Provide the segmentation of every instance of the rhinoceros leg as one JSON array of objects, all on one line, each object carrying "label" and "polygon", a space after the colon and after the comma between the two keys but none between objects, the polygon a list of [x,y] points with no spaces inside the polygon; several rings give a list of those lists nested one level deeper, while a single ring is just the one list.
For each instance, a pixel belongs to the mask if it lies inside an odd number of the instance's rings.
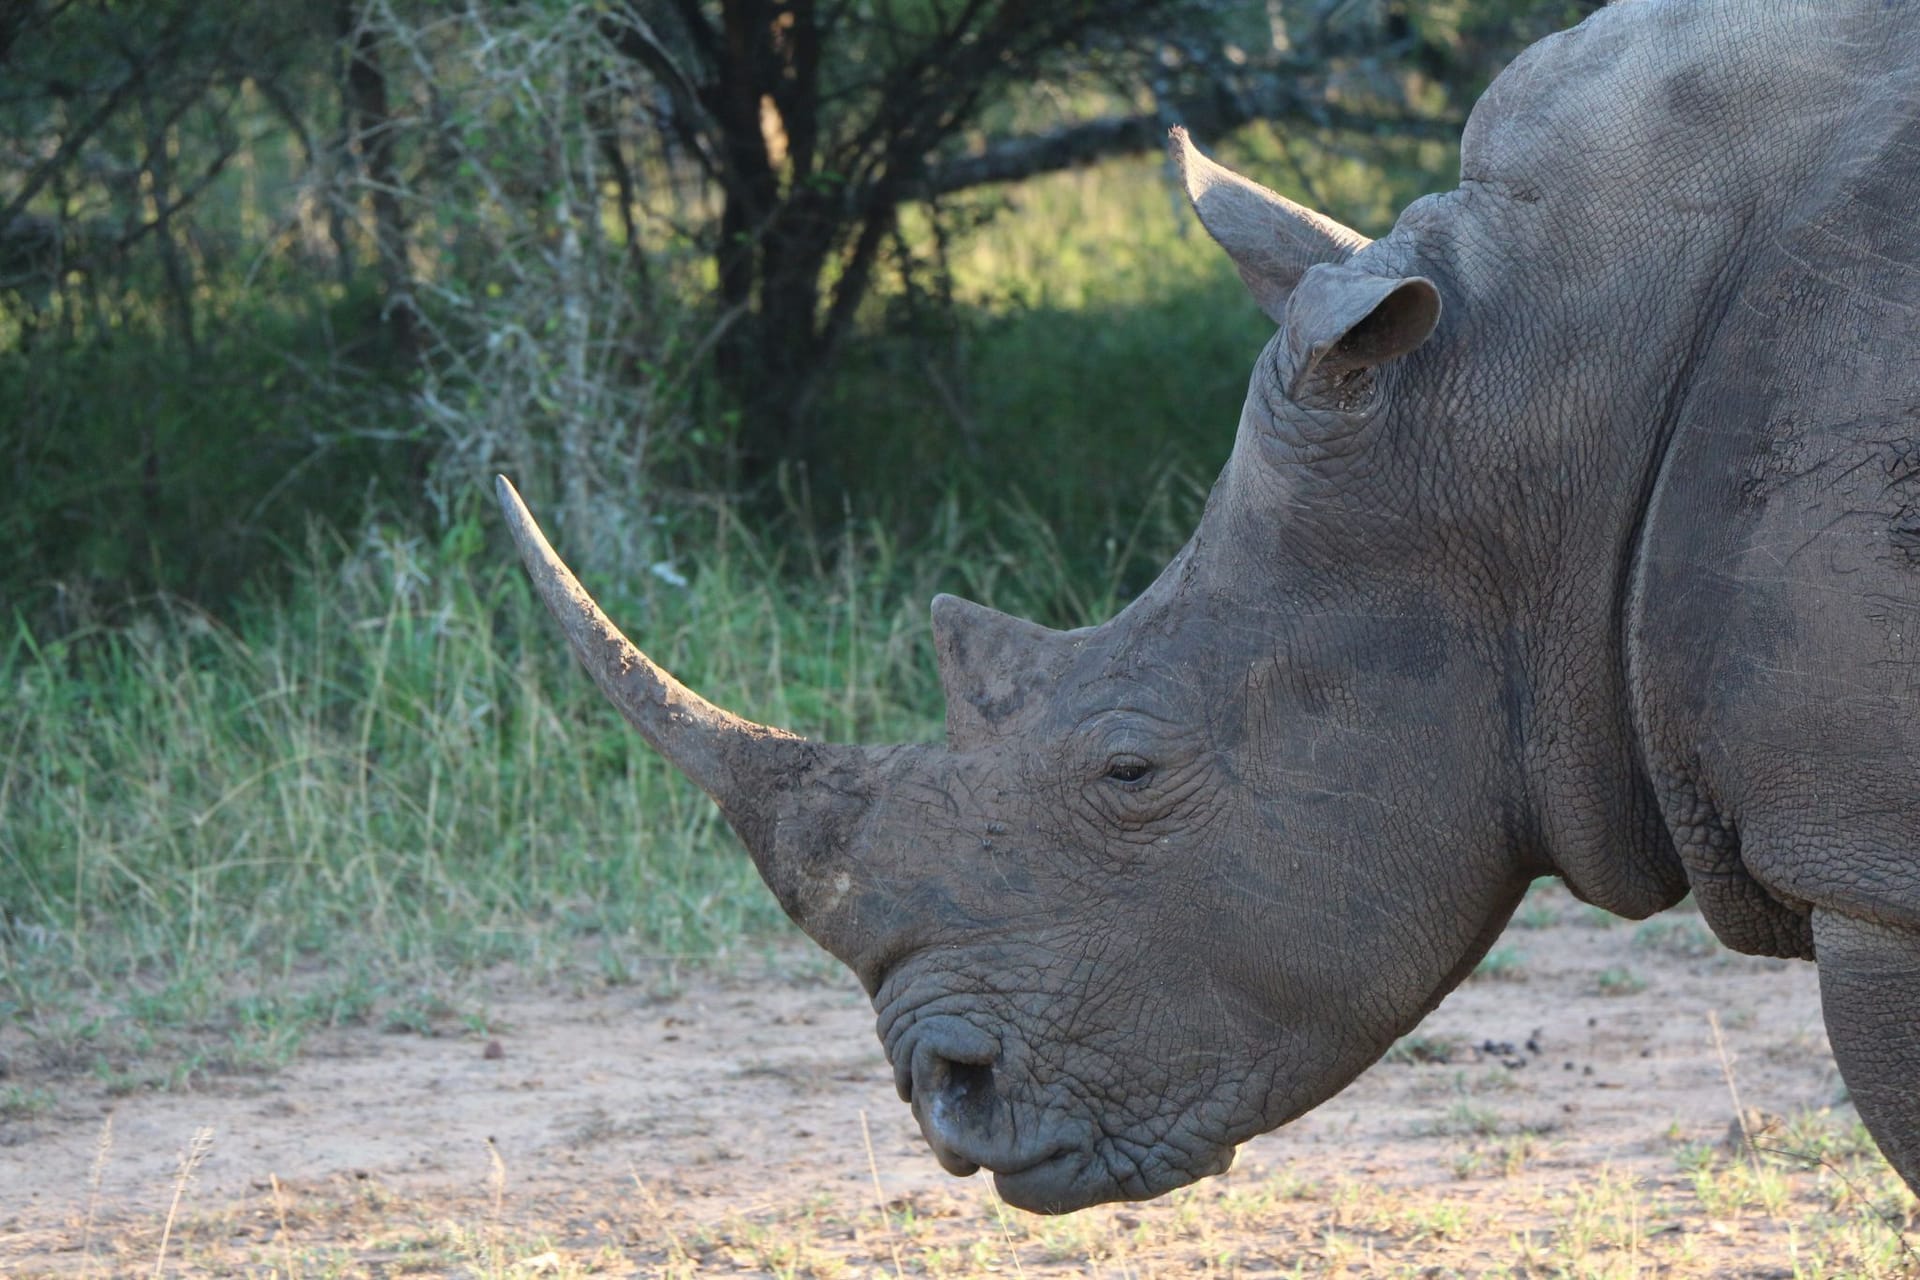
[{"label": "rhinoceros leg", "polygon": [[1920,930],[1888,926],[1818,909],[1812,918],[1824,1015],[1835,1057],[1861,1118],[1885,1154],[1910,1187],[1920,1193]]}]

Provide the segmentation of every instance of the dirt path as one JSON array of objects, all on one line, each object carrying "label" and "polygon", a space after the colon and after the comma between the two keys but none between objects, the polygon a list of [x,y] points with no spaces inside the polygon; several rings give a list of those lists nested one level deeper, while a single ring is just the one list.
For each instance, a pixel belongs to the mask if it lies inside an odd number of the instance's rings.
[{"label": "dirt path", "polygon": [[[812,962],[783,963],[787,977],[698,977],[667,997],[630,986],[577,994],[510,984],[490,993],[488,1038],[335,1032],[281,1073],[194,1092],[106,1098],[88,1081],[58,1082],[52,1109],[0,1131],[0,1273],[153,1273],[183,1151],[203,1128],[213,1137],[167,1233],[172,1274],[547,1274],[720,1271],[818,1275],[1075,1271],[1345,1274],[1638,1274],[1791,1276],[1818,1245],[1891,1259],[1878,1274],[1898,1274],[1898,1239],[1855,1220],[1873,1198],[1899,1203],[1869,1161],[1848,1176],[1869,1183],[1856,1195],[1826,1167],[1765,1166],[1774,1190],[1741,1159],[1715,1153],[1735,1115],[1708,1013],[1717,1015],[1743,1104],[1795,1122],[1773,1138],[1818,1147],[1847,1169],[1849,1111],[1823,1115],[1842,1093],[1821,1030],[1813,968],[1704,951],[1698,918],[1598,928],[1584,907],[1549,896],[1496,952],[1495,974],[1458,990],[1399,1053],[1301,1123],[1247,1145],[1233,1174],[1164,1200],[1048,1221],[996,1208],[982,1180],[949,1180],[926,1154],[872,1035],[872,1014],[850,976],[821,980]],[[876,1177],[891,1212],[876,1211]]]}]

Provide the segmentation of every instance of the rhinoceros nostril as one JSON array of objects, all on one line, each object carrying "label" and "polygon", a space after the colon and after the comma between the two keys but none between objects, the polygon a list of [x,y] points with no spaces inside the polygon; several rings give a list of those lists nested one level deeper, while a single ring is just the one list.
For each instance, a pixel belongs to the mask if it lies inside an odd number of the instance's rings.
[{"label": "rhinoceros nostril", "polygon": [[998,1144],[997,1106],[992,1067],[985,1063],[956,1062],[924,1046],[915,1054],[912,1078],[912,1106],[929,1146],[943,1167],[959,1177],[974,1173]]},{"label": "rhinoceros nostril", "polygon": [[993,1068],[989,1064],[944,1061],[942,1065],[944,1078],[930,1098],[931,1119],[936,1130],[952,1138],[970,1138],[977,1142],[992,1136],[997,1109]]},{"label": "rhinoceros nostril", "polygon": [[912,1108],[930,1148],[948,1171],[963,1176],[973,1172],[1003,1146],[1006,1136],[994,1074],[999,1045],[991,1037],[961,1020],[942,1019],[917,1029],[920,1033],[905,1056],[911,1064],[904,1081]]}]

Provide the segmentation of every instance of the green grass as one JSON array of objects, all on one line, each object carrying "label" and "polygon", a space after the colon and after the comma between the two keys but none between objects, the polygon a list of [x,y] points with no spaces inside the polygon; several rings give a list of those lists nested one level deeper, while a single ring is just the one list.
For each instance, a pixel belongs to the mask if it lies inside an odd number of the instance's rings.
[{"label": "green grass", "polygon": [[[510,557],[465,524],[439,545],[377,531],[352,549],[317,537],[290,599],[246,610],[231,627],[185,606],[156,601],[130,626],[43,640],[22,626],[0,653],[0,810],[0,899],[5,905],[0,998],[14,1016],[33,1016],[75,976],[106,1003],[108,1021],[229,1031],[249,1054],[269,1053],[311,1021],[360,1020],[395,987],[504,960],[538,961],[542,947],[613,938],[650,953],[712,955],[773,924],[778,913],[708,803],[631,734],[572,664]],[[938,708],[917,610],[926,594],[904,591],[871,547],[846,549],[828,582],[795,588],[735,531],[715,530],[685,591],[651,578],[607,587],[611,605],[654,652],[698,686],[766,720],[845,738],[915,738],[935,733]]]},{"label": "green grass", "polygon": [[1571,900],[1563,884],[1556,879],[1539,879],[1532,884],[1512,919],[1513,927],[1524,930],[1535,930],[1548,928],[1560,922],[1564,910]]}]

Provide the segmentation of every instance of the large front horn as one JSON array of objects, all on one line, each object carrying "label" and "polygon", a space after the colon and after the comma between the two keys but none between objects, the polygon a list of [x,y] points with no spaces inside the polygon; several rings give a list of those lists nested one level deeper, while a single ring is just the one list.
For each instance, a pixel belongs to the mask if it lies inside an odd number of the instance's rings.
[{"label": "large front horn", "polygon": [[503,475],[496,480],[497,495],[515,541],[539,595],[560,624],[575,655],[609,699],[650,744],[716,801],[789,915],[819,943],[851,964],[860,944],[838,921],[857,870],[845,855],[848,832],[866,810],[873,788],[876,753],[863,748],[822,744],[745,719],[705,701],[653,662],[616,627],[555,553],[510,482]]},{"label": "large front horn", "polygon": [[518,548],[539,595],[560,624],[575,655],[609,699],[648,742],[725,808],[738,789],[743,758],[768,743],[801,740],[791,733],[752,722],[705,701],[648,658],[610,620],[555,552],[507,477],[496,476],[497,495]]}]

